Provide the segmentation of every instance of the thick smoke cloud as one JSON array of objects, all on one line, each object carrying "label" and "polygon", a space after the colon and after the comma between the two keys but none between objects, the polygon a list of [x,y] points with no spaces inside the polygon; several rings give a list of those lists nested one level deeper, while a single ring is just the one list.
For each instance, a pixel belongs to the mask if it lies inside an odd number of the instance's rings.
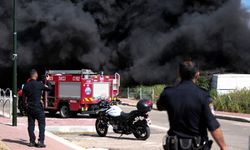
[{"label": "thick smoke cloud", "polygon": [[[53,69],[73,69],[86,67],[97,70],[101,64],[105,64],[105,70],[110,73],[117,72],[121,73],[126,83],[144,83],[148,84],[161,83],[175,80],[176,70],[176,64],[182,59],[189,56],[198,61],[203,69],[215,69],[220,68],[229,69],[230,71],[248,73],[250,72],[250,43],[249,14],[241,5],[239,0],[70,0],[18,0],[18,33],[19,66],[23,69],[18,71],[21,77],[26,70],[32,67],[37,67],[42,70],[46,68]],[[11,40],[11,5],[10,1],[5,0],[0,2],[0,64],[1,76],[3,76],[6,69],[10,68],[11,64],[10,58]]]}]

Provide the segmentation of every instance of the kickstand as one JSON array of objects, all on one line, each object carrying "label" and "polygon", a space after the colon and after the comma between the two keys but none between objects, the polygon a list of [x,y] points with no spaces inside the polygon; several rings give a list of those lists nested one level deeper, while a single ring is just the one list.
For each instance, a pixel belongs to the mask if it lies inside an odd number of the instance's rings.
[{"label": "kickstand", "polygon": [[118,137],[120,138],[124,135],[122,134]]}]

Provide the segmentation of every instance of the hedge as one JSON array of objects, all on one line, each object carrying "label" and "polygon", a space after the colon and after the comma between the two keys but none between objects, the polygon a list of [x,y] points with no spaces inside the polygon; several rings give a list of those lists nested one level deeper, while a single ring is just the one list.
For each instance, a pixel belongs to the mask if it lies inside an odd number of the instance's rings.
[{"label": "hedge", "polygon": [[243,89],[243,90],[234,91],[234,92],[224,95],[217,95],[215,91],[213,90],[211,90],[210,94],[214,100],[213,104],[215,108],[215,110],[222,111],[232,112],[243,113],[249,113],[250,115],[250,90]]}]

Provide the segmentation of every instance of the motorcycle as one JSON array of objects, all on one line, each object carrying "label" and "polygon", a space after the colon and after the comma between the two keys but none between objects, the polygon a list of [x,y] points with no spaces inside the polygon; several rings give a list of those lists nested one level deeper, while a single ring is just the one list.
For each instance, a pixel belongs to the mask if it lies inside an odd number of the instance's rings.
[{"label": "motorcycle", "polygon": [[101,137],[105,137],[106,136],[108,132],[109,126],[112,126],[113,128],[114,133],[121,134],[121,135],[125,134],[127,135],[132,134],[139,140],[145,140],[149,138],[150,134],[150,129],[149,127],[150,121],[149,117],[148,112],[151,111],[153,105],[152,101],[148,100],[140,100],[137,104],[137,110],[134,110],[129,113],[127,113],[123,112],[121,108],[115,105],[111,105],[107,103],[103,106],[103,108],[99,110],[98,116],[96,120],[95,126],[97,134]]}]

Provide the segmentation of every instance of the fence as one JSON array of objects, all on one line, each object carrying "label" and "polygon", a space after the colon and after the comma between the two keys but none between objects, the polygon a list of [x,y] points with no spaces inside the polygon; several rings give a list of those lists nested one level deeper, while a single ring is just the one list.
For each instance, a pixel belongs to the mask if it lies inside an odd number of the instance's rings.
[{"label": "fence", "polygon": [[126,88],[122,88],[121,87],[119,96],[123,98],[136,99],[154,99],[155,97],[155,95],[154,88],[144,88],[140,87],[132,88],[128,87]]},{"label": "fence", "polygon": [[5,89],[7,90],[0,89],[0,115],[6,117],[11,118],[12,114],[12,104],[13,100],[12,95],[12,91],[9,89]]}]

